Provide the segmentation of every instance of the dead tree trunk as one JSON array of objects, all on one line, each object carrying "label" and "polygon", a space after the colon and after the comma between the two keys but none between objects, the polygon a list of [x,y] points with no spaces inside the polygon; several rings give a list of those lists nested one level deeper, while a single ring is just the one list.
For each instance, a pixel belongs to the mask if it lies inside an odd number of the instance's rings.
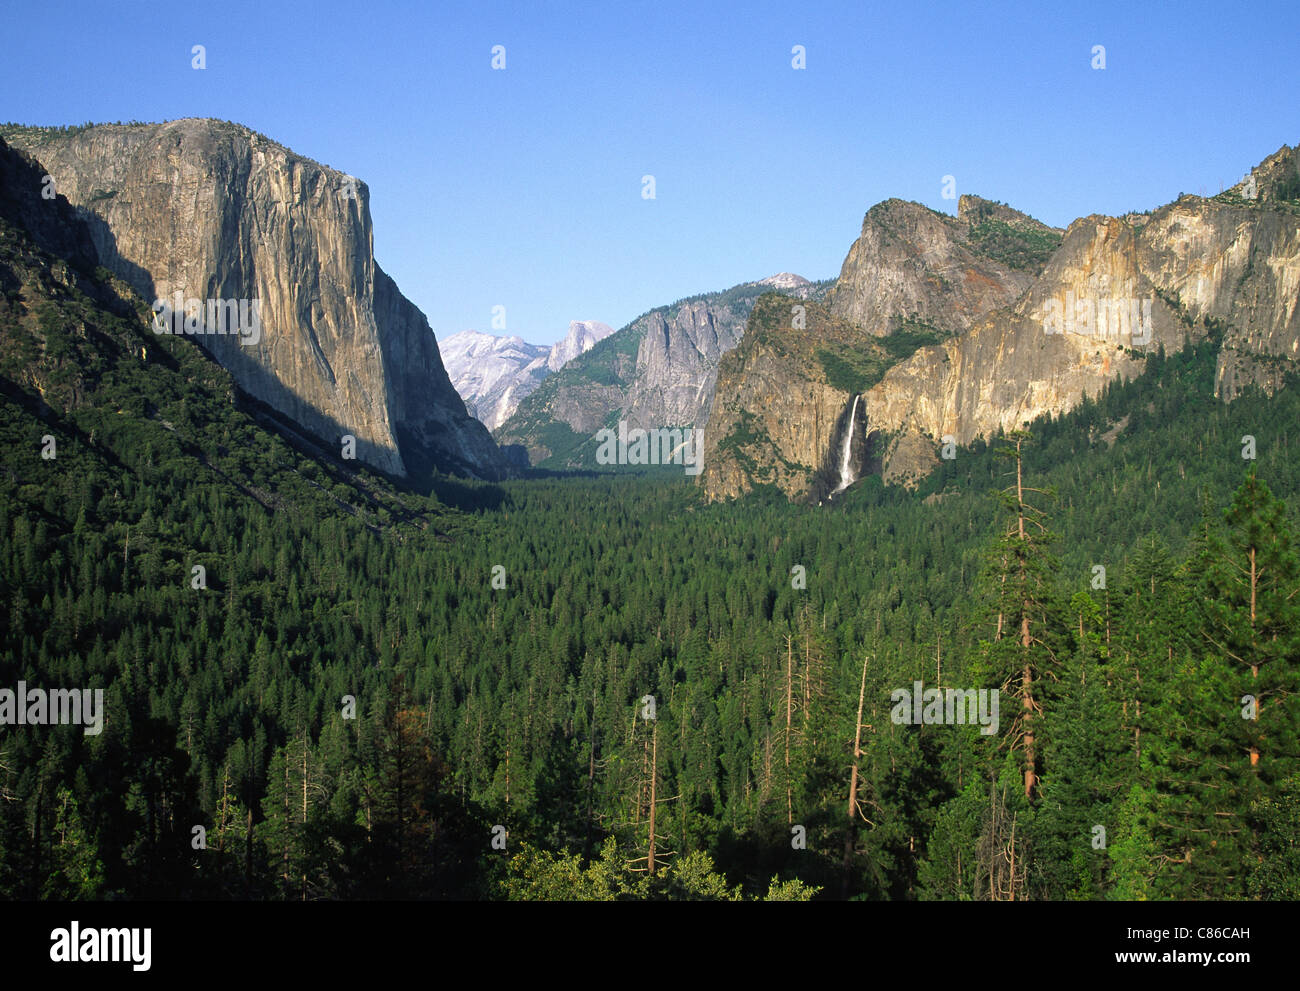
[{"label": "dead tree trunk", "polygon": [[858,812],[857,796],[861,747],[862,716],[865,697],[865,684],[869,655],[864,655],[858,706],[856,719],[847,810],[847,827],[843,858],[842,896],[847,898],[850,878]]}]

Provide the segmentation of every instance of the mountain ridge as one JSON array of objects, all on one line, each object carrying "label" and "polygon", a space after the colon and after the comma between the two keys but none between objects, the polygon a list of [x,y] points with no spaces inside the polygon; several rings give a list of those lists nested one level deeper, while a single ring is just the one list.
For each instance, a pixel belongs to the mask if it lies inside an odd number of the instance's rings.
[{"label": "mountain ridge", "polygon": [[768,280],[783,279],[800,298],[821,298],[830,283],[812,282],[790,273],[779,273],[764,280],[743,282],[722,291],[695,294],[646,311],[551,377],[526,398],[495,434],[499,442],[523,453],[532,464],[555,468],[594,467],[595,433],[624,419],[631,429],[705,426],[720,356],[735,347],[744,331],[745,321],[756,300],[769,289]]},{"label": "mountain ridge", "polygon": [[598,321],[571,321],[568,334],[554,345],[532,345],[515,335],[498,336],[471,330],[458,332],[438,343],[451,382],[474,415],[491,430],[498,428],[512,415],[519,403],[536,389],[546,378],[614,332],[613,328]]},{"label": "mountain ridge", "polygon": [[[913,325],[934,335],[870,382],[840,383],[839,400],[844,408],[859,394],[865,399],[865,442],[855,448],[878,460],[883,480],[913,486],[940,462],[938,449],[945,439],[960,446],[1043,416],[1064,413],[1117,378],[1141,374],[1148,353],[1173,351],[1222,331],[1215,395],[1229,401],[1245,387],[1277,388],[1300,349],[1300,161],[1286,144],[1229,190],[1212,198],[1185,196],[1145,214],[1081,216],[1060,232],[998,203],[963,196],[957,219],[900,200],[887,200],[870,210],[828,302],[830,313],[859,328],[858,348],[874,337],[887,342]],[[815,441],[795,438],[769,409],[774,400],[743,377],[750,360],[745,341],[724,362],[711,421],[728,435],[712,439],[700,483],[709,499],[733,498],[774,478],[788,499],[811,499],[819,495],[810,473],[781,474],[779,464],[814,466],[824,461],[835,437],[825,425]],[[796,395],[824,380],[817,371],[791,364],[783,372],[764,365],[765,388]],[[743,437],[791,437],[768,447],[725,443],[744,421]],[[797,333],[779,321],[768,321],[767,339]],[[822,425],[833,419],[822,409],[814,417]]]}]

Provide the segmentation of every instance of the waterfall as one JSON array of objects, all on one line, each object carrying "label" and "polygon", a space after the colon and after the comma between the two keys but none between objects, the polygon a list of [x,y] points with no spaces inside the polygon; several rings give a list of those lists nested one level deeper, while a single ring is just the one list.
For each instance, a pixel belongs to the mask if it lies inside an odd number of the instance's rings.
[{"label": "waterfall", "polygon": [[845,433],[840,468],[840,482],[830,495],[831,497],[843,491],[856,480],[851,467],[851,450],[854,431],[856,412],[859,396],[854,395],[851,407],[850,422]]}]

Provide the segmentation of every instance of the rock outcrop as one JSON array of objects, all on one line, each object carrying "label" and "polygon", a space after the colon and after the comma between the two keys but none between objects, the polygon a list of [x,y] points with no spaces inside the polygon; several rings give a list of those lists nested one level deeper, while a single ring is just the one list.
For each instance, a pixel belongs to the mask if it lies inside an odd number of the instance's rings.
[{"label": "rock outcrop", "polygon": [[[865,216],[861,235],[852,246],[833,289],[825,296],[826,308],[808,308],[801,327],[787,315],[778,320],[778,311],[794,302],[772,303],[760,316],[765,322],[764,335],[753,338],[754,316],[739,348],[723,361],[708,420],[705,467],[700,480],[710,498],[729,498],[769,483],[792,499],[821,500],[834,488],[836,475],[828,470],[832,442],[852,398],[877,383],[888,367],[917,345],[964,331],[986,314],[1022,296],[1060,239],[1060,232],[1010,208],[972,196],[962,196],[956,218],[896,198],[876,205]],[[863,443],[854,449],[856,457],[879,460],[882,440],[868,404],[863,403]],[[882,463],[893,468],[907,461],[890,457]],[[899,453],[898,437],[891,438],[889,453]],[[799,402],[809,403],[808,413],[800,413]]]},{"label": "rock outcrop", "polygon": [[[733,498],[761,486],[772,486],[791,499],[822,499],[833,490],[839,478],[839,463],[829,439],[842,435],[856,389],[850,368],[874,363],[883,367],[888,356],[881,344],[863,336],[861,329],[839,318],[821,304],[772,293],[762,296],[753,309],[742,345],[722,356],[709,426],[705,431],[704,464],[700,479],[712,498]],[[870,461],[869,425],[860,421],[854,451],[857,465]]]},{"label": "rock outcrop", "polygon": [[1005,206],[971,196],[961,196],[956,219],[918,204],[892,199],[876,205],[865,215],[861,235],[850,249],[835,287],[827,298],[832,313],[875,336],[886,336],[906,321],[923,324],[949,334],[963,331],[986,313],[1014,302],[1030,285],[1049,252],[1060,242],[1060,232]]},{"label": "rock outcrop", "polygon": [[374,262],[367,187],[361,181],[300,156],[245,127],[213,120],[185,119],[157,125],[102,125],[64,131],[18,128],[8,131],[10,142],[33,155],[88,224],[100,262],[148,299],[257,300],[261,326],[258,338],[204,334],[194,337],[233,375],[240,388],[334,448],[345,433],[355,436],[358,459],[398,477],[434,468],[486,477],[500,477],[506,464],[487,430],[470,416],[448,380],[428,321]]},{"label": "rock outcrop", "polygon": [[[961,443],[1019,427],[1043,414],[1069,411],[1086,394],[1096,396],[1113,379],[1141,374],[1146,354],[1162,346],[1169,353],[1213,331],[1223,334],[1216,379],[1218,396],[1228,401],[1247,385],[1275,389],[1300,352],[1300,210],[1285,201],[1243,198],[1234,190],[1213,199],[1186,196],[1149,214],[1117,218],[1094,216],[1075,221],[1040,278],[1016,305],[990,315],[965,334],[920,352],[890,371],[867,395],[868,417],[881,429],[925,438],[931,448],[946,434]],[[926,467],[914,458],[896,465],[886,458],[885,480],[910,481]]]}]

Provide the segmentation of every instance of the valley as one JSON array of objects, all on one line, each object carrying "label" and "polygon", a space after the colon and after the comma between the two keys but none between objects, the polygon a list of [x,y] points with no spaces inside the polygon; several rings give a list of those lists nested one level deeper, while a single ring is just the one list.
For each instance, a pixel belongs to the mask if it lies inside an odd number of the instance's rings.
[{"label": "valley", "polygon": [[[689,81],[707,60],[681,38],[631,90],[617,89],[628,53],[583,57],[588,80],[555,70],[550,23],[531,46],[498,44],[471,70],[392,53],[384,71],[426,100],[415,126],[359,82],[344,125],[308,84],[286,120],[222,81],[218,47],[198,47],[177,91],[187,107],[242,107],[247,119],[0,126],[0,900],[47,904],[337,902],[1256,902],[1300,900],[1300,458],[1300,156],[1275,116],[1179,157],[1154,144],[1056,155],[1047,178],[1021,123],[983,132],[972,112],[1062,97],[1044,62],[997,61],[1020,95],[972,86],[952,117],[904,114],[891,85],[930,85],[911,64],[828,91],[818,72],[848,80],[823,48],[779,40],[776,68],[739,39],[710,79],[737,77],[735,94]],[[1134,85],[1098,49],[1075,69],[1095,88]],[[1227,162],[1240,179],[1211,196],[1173,192]],[[1048,120],[1092,121],[1110,103],[1091,92]],[[972,192],[976,178],[1023,195],[1024,210]],[[1092,170],[1124,163],[1102,186],[1066,171],[1075,154]],[[1048,47],[1016,44],[1015,57],[1049,60]],[[719,38],[768,28],[727,22]],[[947,90],[917,105],[949,107]]]},{"label": "valley", "polygon": [[[1296,562],[1286,534],[1300,488],[1293,443],[1300,391],[1244,387],[1230,404],[1215,396],[1228,332],[1216,323],[1180,351],[1155,350],[1141,373],[1029,425],[1032,442],[969,441],[908,489],[869,473],[821,506],[789,501],[774,487],[734,502],[713,502],[682,472],[481,480],[438,475],[426,495],[266,426],[276,420],[190,337],[154,334],[148,301],[96,261],[74,208],[19,226],[33,202],[11,194],[3,202],[3,431],[13,457],[0,481],[6,600],[5,684],[103,683],[102,732],[63,727],[5,736],[0,881],[7,898],[372,898],[1156,898],[1287,897],[1292,882],[1285,851],[1296,742],[1282,701],[1292,690]],[[915,682],[1002,693],[1001,728],[891,721],[892,693]],[[758,298],[745,340],[749,362],[786,358],[825,375],[816,353],[781,349],[790,299]],[[825,436],[838,435],[840,483],[871,403],[825,390]],[[1236,575],[1249,546],[1264,569],[1252,626]],[[823,347],[852,327],[809,299],[806,326]],[[1020,817],[1015,862],[982,851],[1010,813]],[[1057,543],[1016,542],[1016,514],[1042,522]],[[9,155],[5,190],[22,189],[40,168]],[[1244,693],[1262,698],[1257,720],[1222,721]],[[1032,680],[1020,680],[1026,649],[999,629],[1029,629]],[[1041,495],[1004,498],[1011,466]],[[655,845],[655,874],[623,867]],[[1093,822],[1106,823],[1109,847],[1089,846]],[[1226,638],[1247,666],[1205,647]],[[189,843],[192,824],[205,826],[206,849]],[[1218,797],[1188,804],[1189,789],[1209,789]]]}]

